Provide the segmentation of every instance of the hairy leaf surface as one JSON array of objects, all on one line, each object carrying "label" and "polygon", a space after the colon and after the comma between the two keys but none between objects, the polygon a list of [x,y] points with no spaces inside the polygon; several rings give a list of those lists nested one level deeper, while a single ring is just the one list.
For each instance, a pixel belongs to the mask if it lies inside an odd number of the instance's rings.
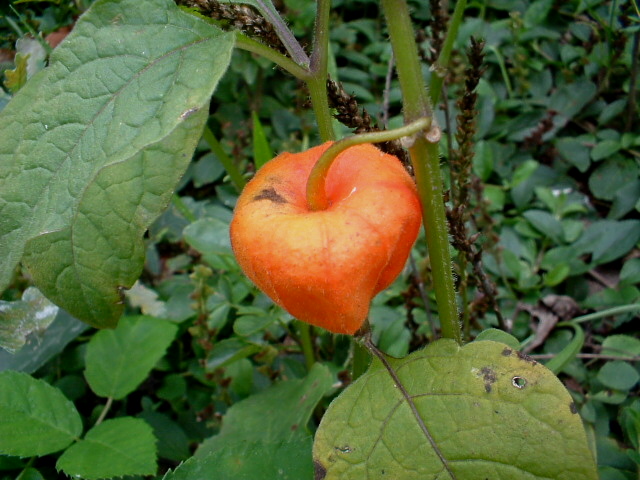
[{"label": "hairy leaf surface", "polygon": [[27,82],[0,114],[0,252],[0,290],[6,287],[18,262],[22,259],[34,281],[47,297],[80,319],[99,327],[113,327],[122,311],[122,289],[129,288],[140,274],[144,257],[143,234],[153,220],[166,208],[172,193],[189,162],[207,117],[209,99],[230,60],[234,36],[180,10],[171,0],[99,0],[78,21],[73,31],[52,54],[50,66]]},{"label": "hairy leaf surface", "polygon": [[460,348],[453,340],[441,340],[403,359],[388,359],[409,398],[410,402],[379,361],[374,362],[371,368],[330,405],[316,434],[314,452],[317,479],[385,478],[454,480],[516,479],[523,480],[597,480],[597,474],[581,420],[570,396],[561,383],[548,369],[504,344],[491,341],[478,341]]}]

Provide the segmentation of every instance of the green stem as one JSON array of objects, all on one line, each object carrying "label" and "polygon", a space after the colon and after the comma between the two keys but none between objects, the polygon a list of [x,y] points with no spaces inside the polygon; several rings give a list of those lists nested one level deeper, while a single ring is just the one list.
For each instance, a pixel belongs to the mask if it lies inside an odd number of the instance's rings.
[{"label": "green stem", "polygon": [[208,126],[205,126],[203,133],[204,140],[208,143],[212,151],[223,165],[237,191],[241,192],[244,187],[246,182],[242,174],[233,161],[226,153],[212,131]]},{"label": "green stem", "polygon": [[431,118],[421,118],[411,123],[397,129],[375,132],[369,132],[348,137],[336,142],[332,145],[323,153],[314,166],[307,181],[307,202],[311,210],[325,210],[329,205],[326,195],[325,185],[328,172],[333,162],[341,152],[353,146],[365,143],[379,143],[397,139],[403,137],[413,135],[430,127],[431,122]]},{"label": "green stem", "polygon": [[311,57],[310,72],[307,83],[311,100],[319,131],[320,137],[324,141],[335,140],[335,133],[333,129],[331,112],[329,107],[326,84],[328,76],[328,63],[329,17],[331,4],[330,0],[319,0],[317,6],[316,20],[314,30],[314,39],[313,52]]},{"label": "green stem", "polygon": [[328,102],[326,87],[326,74],[322,76],[315,75],[309,79],[307,83],[313,110],[318,126],[319,134],[322,141],[329,141],[335,139],[335,134],[333,128],[331,115]]},{"label": "green stem", "polygon": [[96,422],[94,426],[101,424],[104,419],[105,418],[113,403],[113,397],[109,397],[108,396],[107,401]]},{"label": "green stem", "polygon": [[190,210],[183,200],[177,193],[172,196],[172,203],[175,208],[183,215],[183,217],[191,223],[196,222],[197,218],[194,213]]},{"label": "green stem", "polygon": [[371,362],[371,356],[368,349],[358,341],[353,341],[353,355],[352,372],[352,376],[351,380],[354,381],[358,378],[365,373]]},{"label": "green stem", "polygon": [[431,78],[430,92],[432,105],[437,105],[442,91],[442,87],[446,73],[447,68],[455,40],[457,37],[458,31],[463,18],[463,14],[466,8],[467,0],[458,0],[447,31],[447,35],[441,51],[433,69],[434,73]]},{"label": "green stem", "polygon": [[435,293],[443,337],[454,339],[460,343],[462,338],[458,315],[454,285],[446,216],[443,199],[443,191],[438,149],[438,145],[420,138],[409,151],[413,162],[415,175],[423,210],[423,217],[433,279],[433,286]]},{"label": "green stem", "polygon": [[271,61],[298,79],[304,81],[308,79],[309,75],[309,71],[292,60],[271,48],[238,32],[236,35],[236,46],[241,49],[257,54]]},{"label": "green stem", "polygon": [[22,470],[19,475],[14,479],[17,480],[24,480],[28,478],[32,478],[32,475],[27,474],[27,473],[32,466],[34,464],[37,457],[30,457],[26,465],[23,466]]},{"label": "green stem", "polygon": [[406,122],[410,122],[422,117],[432,117],[432,110],[426,86],[423,79],[421,62],[419,58],[413,27],[409,14],[409,10],[405,0],[382,0],[382,5],[386,20],[395,59],[396,67],[403,96],[403,109]]},{"label": "green stem", "polygon": [[569,323],[581,323],[602,318],[610,316],[618,315],[635,311],[640,309],[640,303],[631,304],[622,306],[614,307],[601,311],[573,318]]},{"label": "green stem", "polygon": [[[442,332],[443,336],[461,342],[461,329],[459,324],[448,239],[448,232],[443,197],[443,189],[438,144],[421,137],[409,148],[423,211],[423,218],[433,274],[433,280]],[[405,0],[381,0],[396,61],[396,66],[402,92],[405,121],[410,122],[422,117],[431,117],[432,113],[429,96],[422,75],[418,52],[408,7]],[[437,131],[432,134],[433,140],[438,139]]]},{"label": "green stem", "polygon": [[306,323],[302,322],[298,322],[300,335],[300,340],[301,346],[303,353],[307,370],[311,370],[315,362],[315,358],[310,332],[310,325]]},{"label": "green stem", "polygon": [[493,52],[496,57],[505,85],[507,92],[508,99],[513,97],[513,92],[512,87],[507,69],[503,58],[501,54],[498,49],[493,46],[489,46],[489,50]]}]

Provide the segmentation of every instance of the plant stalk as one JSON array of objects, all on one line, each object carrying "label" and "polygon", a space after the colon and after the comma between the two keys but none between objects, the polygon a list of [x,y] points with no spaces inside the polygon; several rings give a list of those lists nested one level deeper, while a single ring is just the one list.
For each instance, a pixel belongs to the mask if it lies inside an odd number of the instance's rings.
[{"label": "plant stalk", "polygon": [[257,54],[271,61],[292,75],[299,80],[306,81],[309,76],[309,71],[304,67],[299,65],[289,58],[266,45],[263,44],[247,36],[237,32],[236,35],[236,46],[241,49],[253,53]]},{"label": "plant stalk", "polygon": [[439,100],[451,53],[463,16],[467,4],[467,0],[458,0],[448,28],[446,37],[436,63],[432,68],[433,74],[431,78],[430,93],[432,105],[437,105]]},{"label": "plant stalk", "polygon": [[353,146],[366,143],[379,143],[398,139],[407,136],[414,135],[424,130],[428,129],[431,124],[431,118],[420,118],[413,122],[397,129],[374,132],[369,132],[350,136],[336,142],[332,145],[323,153],[314,166],[307,181],[307,202],[310,209],[316,211],[325,209],[330,205],[326,196],[326,190],[325,186],[328,173],[333,162],[341,152]]},{"label": "plant stalk", "polygon": [[112,405],[114,400],[113,397],[108,397],[106,402],[97,420],[96,421],[94,426],[96,426],[102,423],[110,409]]},{"label": "plant stalk", "polygon": [[210,147],[212,151],[217,157],[223,165],[233,184],[238,192],[242,191],[246,183],[243,175],[223,149],[213,132],[206,124],[203,133],[203,137]]},{"label": "plant stalk", "polygon": [[[453,338],[460,344],[462,340],[457,308],[448,238],[448,233],[443,196],[443,189],[437,138],[436,126],[432,125],[432,143],[425,138],[419,137],[409,151],[412,160],[423,211],[423,217],[433,276],[433,281],[442,333],[445,338]],[[432,112],[429,95],[423,79],[420,61],[407,3],[403,0],[381,0],[396,61],[396,65],[403,97],[404,116],[407,123],[422,117],[432,117]]]},{"label": "plant stalk", "polygon": [[314,40],[309,73],[307,80],[307,84],[315,116],[318,126],[320,138],[323,142],[335,140],[335,133],[333,129],[331,111],[329,107],[327,91],[328,62],[329,21],[331,4],[330,0],[318,0],[316,18],[314,29]]},{"label": "plant stalk", "polygon": [[305,361],[305,365],[310,372],[315,362],[315,358],[312,341],[311,342],[310,325],[300,321],[298,322],[300,337],[300,342],[304,357]]}]

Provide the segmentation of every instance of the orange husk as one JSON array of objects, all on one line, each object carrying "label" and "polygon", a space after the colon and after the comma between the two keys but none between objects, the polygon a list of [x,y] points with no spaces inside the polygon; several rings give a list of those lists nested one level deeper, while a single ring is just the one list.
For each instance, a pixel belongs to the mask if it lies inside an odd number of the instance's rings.
[{"label": "orange husk", "polygon": [[364,324],[373,297],[392,283],[403,269],[421,226],[421,210],[415,184],[396,157],[385,154],[370,144],[351,147],[338,156],[329,170],[326,181],[326,193],[330,204],[325,210],[311,211],[307,205],[306,184],[311,170],[320,156],[332,143],[327,143],[297,154],[284,153],[267,163],[246,186],[237,203],[231,225],[231,242],[237,261],[247,276],[276,303],[300,320],[336,333],[353,334]]}]

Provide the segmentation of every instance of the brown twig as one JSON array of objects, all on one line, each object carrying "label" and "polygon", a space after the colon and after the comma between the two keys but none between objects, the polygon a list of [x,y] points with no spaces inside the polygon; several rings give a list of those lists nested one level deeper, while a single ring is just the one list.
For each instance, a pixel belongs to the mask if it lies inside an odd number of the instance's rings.
[{"label": "brown twig", "polygon": [[[374,125],[371,116],[363,109],[361,110],[355,97],[347,93],[339,82],[329,79],[327,82],[327,89],[330,107],[336,109],[335,117],[342,123],[353,130],[355,134],[359,133],[380,131],[380,128]],[[407,166],[409,162],[406,152],[402,147],[399,141],[391,141],[378,144],[379,148],[385,152],[396,156]]]},{"label": "brown twig", "polygon": [[229,27],[236,29],[252,37],[260,40],[267,45],[283,54],[288,54],[285,48],[272,25],[263,17],[251,7],[247,5],[229,3],[221,3],[216,0],[176,0],[176,4],[196,9],[203,15],[213,19],[228,23]]}]

